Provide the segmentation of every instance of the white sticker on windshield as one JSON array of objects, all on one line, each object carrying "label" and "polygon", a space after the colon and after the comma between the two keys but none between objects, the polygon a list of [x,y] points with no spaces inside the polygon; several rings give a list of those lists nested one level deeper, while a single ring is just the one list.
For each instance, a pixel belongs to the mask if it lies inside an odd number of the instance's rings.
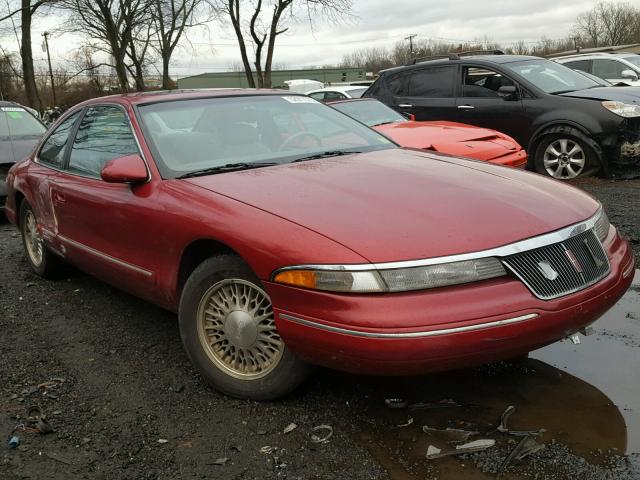
[{"label": "white sticker on windshield", "polygon": [[291,103],[320,103],[310,97],[304,96],[282,96],[281,98]]},{"label": "white sticker on windshield", "polygon": [[25,112],[26,110],[22,108],[18,107],[1,107],[1,110],[5,112]]}]

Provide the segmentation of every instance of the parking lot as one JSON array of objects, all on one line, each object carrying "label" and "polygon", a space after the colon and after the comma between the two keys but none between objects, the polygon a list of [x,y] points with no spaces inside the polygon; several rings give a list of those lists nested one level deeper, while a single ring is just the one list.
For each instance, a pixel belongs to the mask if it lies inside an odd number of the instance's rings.
[{"label": "parking lot", "polygon": [[[74,270],[69,278],[55,283],[40,279],[28,270],[17,230],[4,222],[0,227],[3,257],[0,267],[0,429],[4,440],[25,420],[32,406],[38,406],[55,432],[45,435],[18,429],[22,443],[14,450],[1,450],[0,479],[44,478],[67,479],[214,478],[368,479],[375,478],[411,479],[494,478],[520,438],[496,432],[501,413],[510,405],[517,407],[508,427],[520,430],[545,430],[537,440],[545,448],[505,468],[501,478],[534,478],[631,479],[640,477],[640,409],[637,373],[640,368],[640,280],[637,273],[633,289],[596,325],[594,335],[582,338],[582,345],[560,342],[531,354],[529,359],[443,374],[410,378],[372,378],[319,369],[306,385],[282,401],[263,403],[230,399],[205,386],[188,361],[181,345],[176,317]],[[630,240],[640,260],[640,182],[590,179],[576,183],[602,200],[612,221]],[[427,448],[440,442],[422,431],[424,425],[435,428],[458,428],[480,432],[480,438],[496,439],[496,446],[481,453],[426,461]],[[312,441],[313,435],[325,435],[329,429],[312,430],[321,425],[331,426],[333,434],[325,444]],[[395,397],[410,406],[391,410],[384,401]]]}]

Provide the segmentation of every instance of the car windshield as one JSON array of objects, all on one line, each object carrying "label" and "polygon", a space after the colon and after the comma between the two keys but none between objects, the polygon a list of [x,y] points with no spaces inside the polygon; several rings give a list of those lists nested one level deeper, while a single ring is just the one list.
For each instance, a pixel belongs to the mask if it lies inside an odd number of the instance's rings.
[{"label": "car windshield", "polygon": [[630,55],[632,56],[627,56],[623,57],[624,59],[625,60],[629,62],[638,67],[640,67],[640,55]]},{"label": "car windshield", "polygon": [[528,60],[504,64],[505,67],[523,77],[535,86],[547,93],[556,94],[597,87],[600,85],[582,74],[570,68],[560,64],[546,60],[541,59],[539,60]]},{"label": "car windshield", "polygon": [[378,101],[373,100],[363,100],[339,102],[331,104],[332,107],[361,122],[369,126],[374,126],[384,124],[400,122],[405,122],[408,120],[397,112]]},{"label": "car windshield", "polygon": [[6,122],[0,120],[0,135],[15,137],[28,136],[40,136],[45,133],[46,128],[28,112],[24,108],[18,107],[0,107],[2,114],[6,119]]},{"label": "car windshield", "polygon": [[175,178],[210,169],[232,170],[234,166],[238,168],[250,168],[261,165],[269,165],[350,153],[372,151],[397,147],[390,140],[354,120],[307,96],[283,94],[279,95],[254,95],[210,98],[153,103],[141,106],[139,110],[146,136],[153,150],[163,178]]}]

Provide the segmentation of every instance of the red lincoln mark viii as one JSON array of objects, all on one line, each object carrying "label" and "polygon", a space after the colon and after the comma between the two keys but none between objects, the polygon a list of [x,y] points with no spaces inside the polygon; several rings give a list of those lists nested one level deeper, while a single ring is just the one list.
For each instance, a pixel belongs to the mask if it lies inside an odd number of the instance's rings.
[{"label": "red lincoln mark viii", "polygon": [[277,398],[298,386],[313,364],[367,374],[411,374],[461,367],[519,355],[572,334],[597,319],[615,303],[630,285],[635,263],[627,243],[609,223],[600,203],[579,190],[531,173],[438,154],[401,149],[376,131],[308,97],[279,91],[227,91],[138,94],[100,98],[75,106],[50,130],[31,157],[13,166],[8,176],[7,215],[22,231],[27,259],[35,272],[46,277],[58,275],[65,261],[123,289],[179,313],[180,334],[189,356],[208,382],[229,395],[257,399]]},{"label": "red lincoln mark viii", "polygon": [[461,123],[446,121],[417,121],[405,117],[377,100],[368,98],[364,99],[343,100],[328,103],[334,108],[371,127],[388,137],[403,147],[429,150],[524,169],[527,163],[527,155],[524,149],[512,138],[497,131]]}]

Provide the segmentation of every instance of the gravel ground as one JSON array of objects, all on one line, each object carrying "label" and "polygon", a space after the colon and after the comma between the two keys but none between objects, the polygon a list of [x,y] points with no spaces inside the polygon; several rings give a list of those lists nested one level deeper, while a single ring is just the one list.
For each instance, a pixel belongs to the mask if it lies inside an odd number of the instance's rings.
[{"label": "gravel ground", "polygon": [[[612,440],[596,439],[587,451],[600,451],[587,460],[550,436],[543,437],[547,448],[507,471],[503,478],[563,479],[579,477],[583,480],[640,478],[634,457],[617,456],[624,451],[624,423],[603,395],[544,364],[530,363],[523,371],[521,366],[487,367],[459,373],[404,380],[371,379],[321,370],[300,390],[280,402],[260,403],[230,399],[206,387],[190,365],[182,349],[175,316],[110,287],[79,272],[72,272],[68,279],[52,283],[38,278],[27,269],[17,231],[6,223],[0,225],[0,419],[0,479],[205,479],[356,479],[495,478],[495,472],[513,445],[501,437],[496,449],[460,459],[449,458],[437,463],[424,460],[426,445],[419,425],[446,423],[444,411],[416,419],[415,425],[405,429],[396,427],[407,418],[384,407],[384,397],[396,395],[435,402],[450,395],[471,405],[464,411],[470,423],[488,433],[508,397],[527,408],[528,389],[550,384],[574,397],[582,388],[597,400],[588,410],[611,416]],[[588,180],[578,184],[599,197],[606,207],[610,217],[632,241],[636,252],[640,256],[640,182],[615,182]],[[27,424],[30,406],[38,406],[55,432],[45,435],[18,428],[21,445],[10,451],[5,445],[16,425]],[[319,444],[311,442],[312,427],[325,424],[334,428],[330,442]],[[289,433],[282,433],[292,422],[298,426]],[[567,402],[558,396],[558,409]]]}]

